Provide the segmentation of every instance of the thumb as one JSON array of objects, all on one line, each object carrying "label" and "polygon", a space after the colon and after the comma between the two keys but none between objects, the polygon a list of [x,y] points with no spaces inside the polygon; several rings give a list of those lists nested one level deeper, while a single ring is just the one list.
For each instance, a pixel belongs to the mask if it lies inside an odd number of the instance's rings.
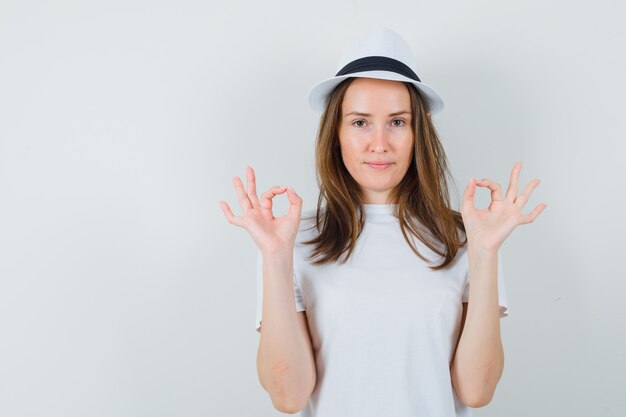
[{"label": "thumb", "polygon": [[463,194],[463,205],[466,210],[475,210],[474,202],[476,187],[476,182],[474,177],[472,177],[469,182],[469,184],[466,188]]},{"label": "thumb", "polygon": [[287,187],[287,195],[290,203],[289,207],[288,216],[299,220],[301,215],[302,203],[302,199],[297,194],[291,187]]}]

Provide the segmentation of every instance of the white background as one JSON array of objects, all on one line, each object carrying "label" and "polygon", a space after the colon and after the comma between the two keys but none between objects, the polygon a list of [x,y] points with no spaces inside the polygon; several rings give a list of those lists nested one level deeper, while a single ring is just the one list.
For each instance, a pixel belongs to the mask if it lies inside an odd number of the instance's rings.
[{"label": "white background", "polygon": [[[475,416],[626,416],[626,335],[624,236],[624,186],[625,7],[619,1],[384,1],[248,2],[154,1],[1,1],[0,6],[0,416],[280,416],[256,375],[255,286],[255,244],[245,231],[227,223],[218,202],[223,199],[240,215],[231,177],[244,177],[248,162],[257,170],[259,193],[274,185],[290,185],[303,197],[305,210],[315,207],[317,196],[313,155],[318,115],[309,109],[305,94],[315,82],[334,75],[341,50],[347,41],[372,26],[388,26],[402,35],[417,54],[419,77],[442,94],[447,108],[434,117],[457,185],[451,189],[457,207],[470,176],[494,178],[506,189],[514,162],[523,161],[520,188],[536,177],[541,180],[524,211],[543,203],[549,205],[534,224],[519,226],[501,248],[511,316],[501,320],[506,367],[492,403],[475,411]],[[479,190],[477,205],[485,207],[490,199],[487,190]],[[279,196],[277,215],[286,213],[286,196]]]}]

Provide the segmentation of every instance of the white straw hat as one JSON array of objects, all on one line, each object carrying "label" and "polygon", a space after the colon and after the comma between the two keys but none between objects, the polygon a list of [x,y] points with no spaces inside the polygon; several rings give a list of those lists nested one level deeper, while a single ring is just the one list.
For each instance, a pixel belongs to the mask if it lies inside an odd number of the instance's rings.
[{"label": "white straw hat", "polygon": [[410,83],[416,87],[425,101],[431,115],[438,113],[444,108],[444,101],[438,92],[431,87],[421,82],[416,73],[416,62],[415,57],[408,45],[400,35],[388,28],[376,28],[368,31],[349,42],[341,57],[334,77],[323,80],[314,85],[308,92],[308,101],[312,109],[319,112],[323,112],[329,93],[345,79],[351,77],[361,77],[401,81]]}]

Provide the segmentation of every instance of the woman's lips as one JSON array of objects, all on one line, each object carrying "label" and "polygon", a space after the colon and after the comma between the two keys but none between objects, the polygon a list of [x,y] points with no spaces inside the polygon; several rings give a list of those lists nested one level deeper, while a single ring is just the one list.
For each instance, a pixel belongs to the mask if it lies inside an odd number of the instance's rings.
[{"label": "woman's lips", "polygon": [[369,166],[374,169],[378,170],[382,170],[387,168],[393,164],[389,163],[365,163]]}]

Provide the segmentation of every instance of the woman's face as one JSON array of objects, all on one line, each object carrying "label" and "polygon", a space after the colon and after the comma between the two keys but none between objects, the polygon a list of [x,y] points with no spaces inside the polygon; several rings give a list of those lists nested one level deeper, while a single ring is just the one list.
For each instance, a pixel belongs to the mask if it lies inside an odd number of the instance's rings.
[{"label": "woman's face", "polygon": [[[339,127],[339,139],[343,162],[351,175],[360,186],[364,203],[373,204],[394,203],[387,200],[391,191],[403,178],[410,164],[413,148],[413,139],[410,96],[406,86],[403,82],[359,77],[350,84],[343,99]],[[383,161],[383,165],[373,164],[378,161]]]}]

